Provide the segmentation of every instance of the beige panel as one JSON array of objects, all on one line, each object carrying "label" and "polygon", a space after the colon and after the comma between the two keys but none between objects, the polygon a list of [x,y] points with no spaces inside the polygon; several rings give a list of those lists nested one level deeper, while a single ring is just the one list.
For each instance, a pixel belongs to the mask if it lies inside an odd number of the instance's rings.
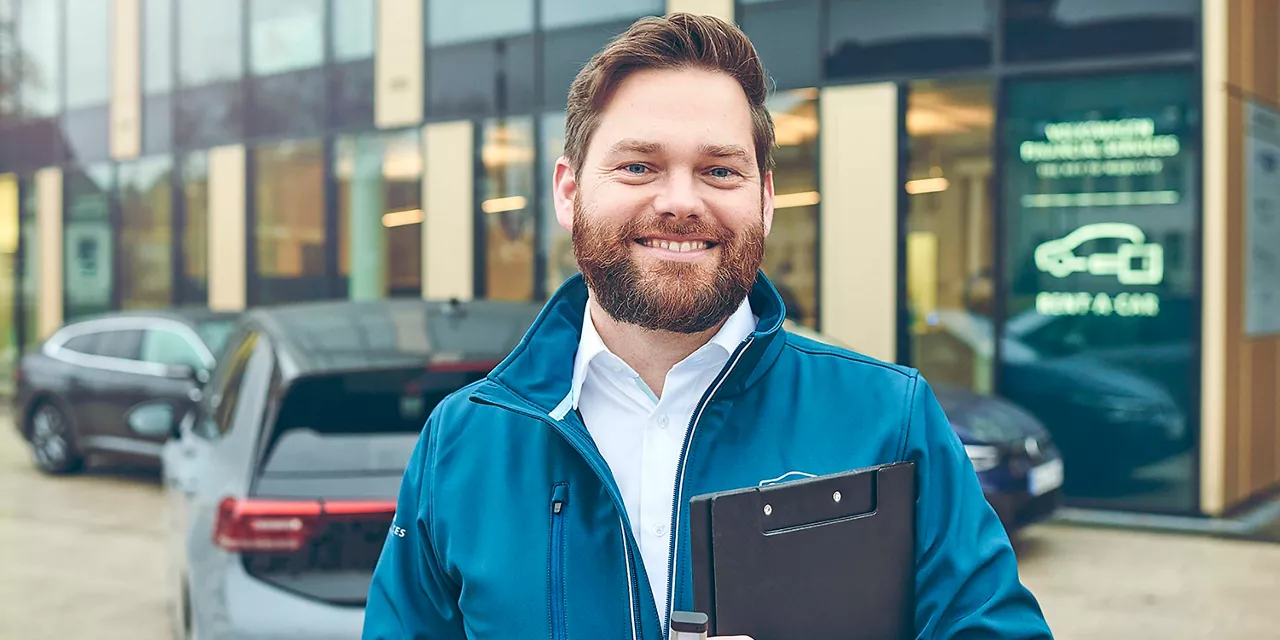
[{"label": "beige panel", "polygon": [[112,157],[116,159],[134,158],[140,154],[141,142],[141,0],[114,0],[114,29],[112,41],[112,94],[110,108],[110,148]]},{"label": "beige panel", "polygon": [[209,154],[208,192],[209,196],[208,245],[209,275],[209,306],[214,309],[236,311],[246,308],[246,152],[244,146],[235,145],[210,149]]},{"label": "beige panel", "polygon": [[60,168],[45,168],[35,174],[37,206],[38,270],[39,283],[37,300],[39,334],[42,338],[48,337],[63,324],[63,213],[62,209],[63,175]]},{"label": "beige panel", "polygon": [[424,126],[424,171],[422,200],[424,204],[422,277],[424,297],[430,299],[457,298],[466,301],[474,296],[474,218],[473,171],[474,135],[472,122],[457,121]]},{"label": "beige panel", "polygon": [[1226,449],[1226,383],[1227,193],[1227,153],[1228,95],[1226,91],[1228,68],[1227,16],[1225,3],[1215,0],[1203,0],[1204,81],[1203,86],[1203,160],[1202,267],[1203,271],[1200,469],[1201,477],[1201,510],[1208,514],[1222,514],[1226,499],[1225,475]]},{"label": "beige panel", "polygon": [[712,15],[731,22],[734,20],[734,0],[667,0],[667,13],[683,12]]},{"label": "beige panel", "polygon": [[896,85],[889,83],[856,86],[832,87],[821,89],[821,173],[822,203],[820,237],[824,242],[821,254],[821,327],[823,332],[867,355],[890,362],[896,359],[898,208],[898,98]]},{"label": "beige panel", "polygon": [[424,88],[424,62],[423,0],[378,0],[378,32],[375,66],[375,122],[379,128],[392,128],[419,124],[423,118]]}]

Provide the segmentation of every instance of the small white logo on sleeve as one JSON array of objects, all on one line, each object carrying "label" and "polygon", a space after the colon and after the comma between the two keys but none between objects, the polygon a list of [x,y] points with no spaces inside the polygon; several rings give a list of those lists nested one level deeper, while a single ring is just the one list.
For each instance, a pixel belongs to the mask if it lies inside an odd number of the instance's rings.
[{"label": "small white logo on sleeve", "polygon": [[391,535],[403,538],[406,534],[406,530],[392,523],[390,531]]}]

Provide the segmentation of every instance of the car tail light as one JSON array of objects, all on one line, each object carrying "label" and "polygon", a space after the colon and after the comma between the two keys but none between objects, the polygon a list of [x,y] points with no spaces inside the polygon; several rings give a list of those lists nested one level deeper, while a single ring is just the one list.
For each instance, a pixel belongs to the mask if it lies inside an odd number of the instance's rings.
[{"label": "car tail light", "polygon": [[218,547],[231,552],[261,551],[268,552],[297,552],[318,533],[325,523],[336,520],[356,520],[394,515],[396,508],[395,501],[308,501],[241,499],[227,497],[219,505],[213,538]]}]

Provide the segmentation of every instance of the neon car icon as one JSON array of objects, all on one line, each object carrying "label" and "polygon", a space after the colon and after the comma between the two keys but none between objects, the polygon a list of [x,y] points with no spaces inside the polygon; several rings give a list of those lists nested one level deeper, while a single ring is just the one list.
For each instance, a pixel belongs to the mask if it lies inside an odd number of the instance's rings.
[{"label": "neon car icon", "polygon": [[[1044,242],[1035,249],[1034,258],[1038,269],[1058,278],[1064,278],[1077,273],[1086,273],[1097,276],[1115,275],[1121,284],[1132,285],[1158,285],[1163,279],[1163,248],[1160,244],[1146,242],[1145,234],[1135,225],[1124,223],[1096,223],[1080,227],[1061,238]],[[1114,239],[1122,241],[1115,253],[1094,253],[1087,255],[1078,255],[1074,252],[1084,243],[1101,239]]]}]

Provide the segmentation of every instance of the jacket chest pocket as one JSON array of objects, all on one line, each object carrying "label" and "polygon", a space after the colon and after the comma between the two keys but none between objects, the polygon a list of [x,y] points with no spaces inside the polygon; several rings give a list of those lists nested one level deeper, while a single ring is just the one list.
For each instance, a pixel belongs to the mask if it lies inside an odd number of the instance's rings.
[{"label": "jacket chest pocket", "polygon": [[569,504],[569,488],[567,483],[554,484],[550,507],[549,563],[548,569],[549,581],[549,612],[552,640],[567,640],[567,624],[565,584],[565,562],[566,514]]}]

